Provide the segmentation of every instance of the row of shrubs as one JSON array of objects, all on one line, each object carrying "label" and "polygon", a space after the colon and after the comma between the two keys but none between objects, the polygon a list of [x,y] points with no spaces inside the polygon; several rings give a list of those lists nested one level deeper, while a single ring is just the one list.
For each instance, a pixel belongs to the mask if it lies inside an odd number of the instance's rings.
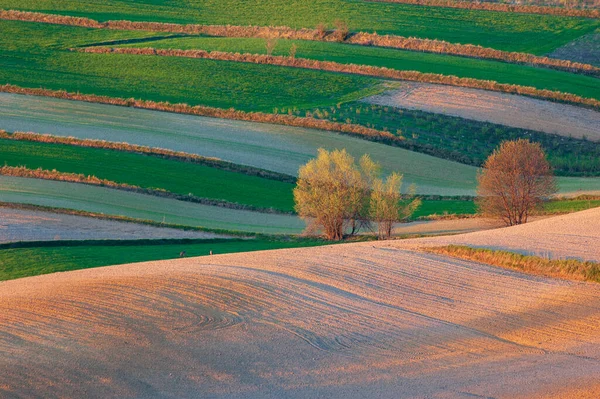
[{"label": "row of shrubs", "polygon": [[592,98],[586,98],[573,94],[519,85],[499,83],[495,81],[470,78],[462,78],[451,75],[446,75],[413,71],[398,70],[385,67],[351,64],[345,64],[329,61],[323,61],[285,56],[275,56],[259,54],[244,54],[218,51],[162,49],[146,48],[121,48],[99,47],[88,47],[75,50],[88,53],[103,54],[113,53],[121,54],[170,56],[253,63],[302,68],[334,72],[372,76],[388,79],[403,80],[475,88],[541,98],[553,101],[571,103],[592,108],[600,109],[600,101]]},{"label": "row of shrubs", "polygon": [[335,41],[367,46],[374,46],[435,53],[452,54],[469,57],[493,59],[513,63],[529,64],[580,73],[595,75],[600,75],[600,68],[587,64],[551,58],[524,53],[503,51],[470,44],[456,44],[439,40],[411,38],[400,36],[361,32],[350,34],[343,23],[334,31],[327,30],[322,24],[316,29],[294,29],[287,27],[270,27],[248,26],[179,24],[150,22],[116,21],[99,22],[92,19],[49,14],[8,10],[0,10],[0,19],[17,20],[99,28],[126,30],[140,30],[192,34],[196,35],[203,34],[212,36],[233,37],[276,38],[300,40],[325,41]]},{"label": "row of shrubs", "polygon": [[472,1],[442,0],[370,0],[373,1],[428,6],[432,6],[454,8],[476,10],[482,10],[504,12],[526,13],[537,14],[591,18],[600,18],[600,10],[596,9],[585,9],[532,5],[510,4],[505,3]]},{"label": "row of shrubs", "polygon": [[34,142],[59,144],[83,147],[97,148],[115,150],[147,155],[168,159],[205,165],[211,167],[229,171],[237,172],[252,176],[291,183],[296,183],[295,177],[254,167],[236,164],[215,158],[202,156],[183,152],[126,143],[124,142],[112,142],[103,140],[85,139],[81,139],[73,137],[62,137],[45,134],[40,134],[29,132],[19,132],[9,133],[0,129],[0,139],[5,139]]},{"label": "row of shrubs", "polygon": [[263,208],[250,205],[235,203],[222,200],[199,197],[191,195],[183,195],[170,192],[163,189],[151,188],[144,188],[137,186],[124,183],[120,183],[105,179],[101,179],[95,176],[73,173],[60,172],[56,170],[46,170],[41,168],[35,169],[30,169],[24,166],[12,167],[7,165],[0,167],[0,175],[18,177],[41,179],[84,184],[105,187],[138,193],[196,203],[204,205],[216,206],[230,209],[243,210],[265,213],[280,214],[292,214],[292,212],[286,212],[270,208]]}]

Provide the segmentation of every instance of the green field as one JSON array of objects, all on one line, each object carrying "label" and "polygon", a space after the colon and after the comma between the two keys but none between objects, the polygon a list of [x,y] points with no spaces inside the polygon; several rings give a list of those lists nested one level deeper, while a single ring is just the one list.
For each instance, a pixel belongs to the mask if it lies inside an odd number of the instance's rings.
[{"label": "green field", "polygon": [[[265,124],[208,118],[106,105],[0,93],[0,128],[12,131],[29,131],[82,138],[99,139],[165,148],[219,158],[239,164],[253,166],[295,176],[299,167],[315,156],[318,148],[322,147],[328,149],[345,148],[357,158],[366,153],[382,165],[383,172],[399,171],[404,174],[405,186],[415,183],[419,194],[454,195],[475,195],[477,168],[402,149],[347,136],[315,130]],[[559,182],[562,193],[600,191],[600,178],[560,177]]]},{"label": "green field", "polygon": [[541,144],[557,174],[563,176],[600,176],[600,145],[594,141],[562,136],[467,119],[417,110],[402,109],[356,102],[311,111],[313,117],[335,121],[348,121],[352,123],[388,131],[398,137],[403,137],[402,147],[475,166],[481,166],[485,160],[503,141],[524,138]]},{"label": "green field", "polygon": [[141,98],[145,100],[164,101],[252,111],[272,112],[275,107],[293,107],[303,109],[355,100],[379,91],[379,80],[365,77],[281,67],[220,61],[159,57],[141,57],[126,55],[85,54],[68,51],[68,48],[86,43],[143,36],[140,32],[129,33],[125,32],[10,21],[0,21],[0,54],[0,84],[9,83],[25,87],[44,88],[124,98]]},{"label": "green field", "polygon": [[118,19],[182,23],[289,26],[298,28],[315,26],[322,22],[333,28],[335,19],[347,20],[350,30],[375,31],[381,34],[393,34],[443,40],[460,43],[470,43],[505,50],[544,54],[599,27],[600,21],[577,18],[569,18],[541,15],[462,10],[447,8],[375,3],[359,0],[313,0],[301,1],[267,0],[248,1],[238,0],[206,0],[195,2],[180,0],[144,0],[132,2],[112,0],[91,0],[84,2],[73,0],[0,0],[0,8],[84,16],[100,20]]},{"label": "green field", "polygon": [[[79,173],[113,181],[148,188],[157,188],[184,195],[190,193],[197,197],[223,200],[263,208],[271,208],[279,211],[290,212],[294,210],[293,184],[256,177],[195,164],[120,151],[78,147],[68,145],[30,142],[0,139],[0,164],[11,166],[26,166],[31,169],[40,168],[70,173]],[[415,218],[437,214],[471,214],[475,212],[473,201],[447,200],[425,200],[414,216]]]},{"label": "green field", "polygon": [[[279,40],[272,55],[289,55],[289,49],[294,43],[297,48],[296,57],[337,62],[347,64],[370,65],[401,70],[412,70],[427,73],[433,73],[486,80],[493,80],[501,83],[514,84],[571,93],[586,97],[600,99],[600,85],[597,78],[555,70],[488,60],[401,50],[345,44],[324,42]],[[149,47],[165,49],[200,49],[210,51],[218,51],[261,54],[266,54],[265,39],[251,38],[186,37],[120,45],[117,47]]]},{"label": "green field", "polygon": [[302,232],[305,226],[304,222],[292,215],[270,214],[211,206],[101,187],[65,182],[0,176],[0,202],[8,202],[78,210],[109,215],[122,216],[140,220],[146,220],[162,223],[203,228],[207,230],[245,232],[273,234],[296,234]]},{"label": "green field", "polygon": [[229,253],[300,247],[308,247],[329,244],[328,242],[315,239],[257,239],[170,240],[154,241],[122,241],[100,242],[49,242],[28,244],[21,248],[9,248],[14,245],[0,245],[0,281],[33,276],[57,272],[85,269],[96,267],[158,260],[178,258],[181,251],[185,251],[188,257],[208,255],[212,250],[214,255]]},{"label": "green field", "polygon": [[293,211],[292,184],[258,177],[197,164],[113,150],[77,147],[68,145],[41,143],[0,139],[0,164],[11,166],[26,166],[31,169],[39,168],[63,172],[90,175],[116,182],[147,188],[158,188],[177,194],[220,200],[263,208],[271,208],[286,212]]}]

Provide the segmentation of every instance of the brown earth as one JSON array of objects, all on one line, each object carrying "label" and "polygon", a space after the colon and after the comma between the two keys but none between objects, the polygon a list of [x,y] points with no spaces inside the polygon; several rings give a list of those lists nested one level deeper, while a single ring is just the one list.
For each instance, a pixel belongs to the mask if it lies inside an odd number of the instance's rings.
[{"label": "brown earth", "polygon": [[581,37],[553,51],[549,56],[550,57],[560,59],[565,59],[579,62],[583,62],[591,65],[600,66],[600,32],[592,33]]},{"label": "brown earth", "polygon": [[556,259],[577,258],[583,260],[595,261],[600,262],[600,208],[595,208],[567,215],[546,218],[522,225],[453,236],[439,237],[397,241],[392,245],[404,248],[416,248],[425,246],[464,245],[474,247],[504,250],[530,255],[534,255]]},{"label": "brown earth", "polygon": [[423,83],[403,83],[399,89],[388,91],[380,95],[373,96],[363,100],[369,103],[411,109],[415,109],[515,127],[580,138],[584,136],[591,140],[600,141],[600,112],[575,106],[547,101],[521,96],[484,90]]},{"label": "brown earth", "polygon": [[[474,263],[399,248],[401,241],[257,252],[124,265],[34,277],[0,283],[0,397],[83,397],[338,398],[571,398],[600,397],[600,285],[537,277]],[[561,237],[555,237],[557,247],[569,248],[562,236],[596,237],[600,213],[588,212],[560,218],[557,225],[570,226]],[[548,224],[532,223],[530,235],[544,236]],[[494,230],[510,235],[511,229]]]}]

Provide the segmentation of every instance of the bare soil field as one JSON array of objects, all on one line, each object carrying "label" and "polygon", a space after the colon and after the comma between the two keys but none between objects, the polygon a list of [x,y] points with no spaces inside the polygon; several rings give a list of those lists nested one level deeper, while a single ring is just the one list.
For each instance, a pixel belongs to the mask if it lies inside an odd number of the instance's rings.
[{"label": "bare soil field", "polygon": [[591,64],[596,66],[600,66],[600,32],[596,33],[592,33],[581,37],[561,47],[549,54],[549,57],[561,59],[565,59],[580,62]]},{"label": "bare soil field", "polygon": [[[565,398],[600,397],[600,285],[532,276],[479,264],[395,247],[399,242],[369,242],[313,248],[257,252],[134,264],[33,277],[0,283],[0,395],[4,397],[82,397],[339,398]],[[575,235],[581,230],[565,230]]]},{"label": "bare soil field", "polygon": [[84,240],[122,239],[126,240],[137,239],[172,239],[195,238],[199,239],[216,238],[227,238],[225,236],[207,232],[181,230],[134,223],[97,219],[95,218],[33,210],[25,210],[0,207],[0,243],[20,241]]},{"label": "bare soil field", "polygon": [[521,96],[475,89],[420,83],[403,83],[400,88],[362,100],[373,104],[426,111],[499,124],[509,126],[580,138],[584,136],[591,140],[600,141],[600,112],[565,104],[555,103]]},{"label": "bare soil field", "polygon": [[510,251],[530,255],[534,255],[556,259],[576,258],[580,259],[600,262],[600,207],[576,213],[542,219],[522,225],[445,237],[426,238],[393,242],[393,246],[408,248],[414,248],[428,246],[442,246],[451,244]]}]

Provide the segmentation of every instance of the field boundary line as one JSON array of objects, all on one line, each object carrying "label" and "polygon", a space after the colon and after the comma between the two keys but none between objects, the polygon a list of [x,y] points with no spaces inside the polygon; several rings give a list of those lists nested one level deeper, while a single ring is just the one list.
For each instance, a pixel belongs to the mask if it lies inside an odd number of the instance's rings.
[{"label": "field boundary line", "polygon": [[549,15],[572,17],[579,17],[595,19],[600,18],[600,10],[596,9],[581,9],[574,8],[570,9],[561,7],[530,5],[519,5],[498,3],[450,0],[364,0],[370,2],[392,3],[433,7],[452,8],[472,10],[477,10],[501,12]]},{"label": "field boundary line", "polygon": [[271,208],[264,208],[245,204],[241,204],[223,200],[213,199],[188,195],[177,194],[160,188],[145,188],[138,186],[125,183],[120,183],[106,179],[102,179],[95,176],[82,174],[61,172],[54,170],[48,170],[40,168],[36,169],[30,169],[24,166],[19,166],[15,167],[7,165],[0,167],[0,175],[6,176],[38,179],[45,180],[58,181],[95,186],[131,192],[158,197],[165,198],[211,206],[235,210],[249,211],[258,213],[288,215],[294,215],[294,213],[282,211]]},{"label": "field boundary line", "polygon": [[600,68],[589,64],[557,59],[526,53],[504,51],[472,44],[462,44],[433,39],[425,39],[392,35],[380,35],[376,33],[360,32],[345,33],[343,39],[338,31],[303,28],[295,29],[289,27],[235,26],[163,23],[153,22],[136,22],[121,20],[101,22],[87,18],[10,10],[0,10],[0,19],[18,21],[34,22],[102,29],[129,30],[138,30],[160,32],[179,33],[197,35],[201,34],[220,37],[263,38],[275,38],[312,41],[335,42],[365,46],[399,49],[403,50],[460,56],[469,58],[493,60],[516,64],[532,65],[570,72],[595,76],[600,76]]},{"label": "field boundary line", "polygon": [[260,54],[236,53],[216,51],[143,48],[116,48],[95,46],[75,49],[73,51],[96,54],[115,54],[178,57],[259,64],[263,64],[350,74],[368,76],[387,79],[412,81],[487,90],[527,96],[541,99],[578,105],[600,110],[600,100],[583,97],[573,94],[527,86],[499,83],[495,81],[470,78],[462,78],[452,75],[446,75],[393,69],[385,67],[351,64],[344,64],[331,61],[323,61],[285,56],[275,56]]}]

